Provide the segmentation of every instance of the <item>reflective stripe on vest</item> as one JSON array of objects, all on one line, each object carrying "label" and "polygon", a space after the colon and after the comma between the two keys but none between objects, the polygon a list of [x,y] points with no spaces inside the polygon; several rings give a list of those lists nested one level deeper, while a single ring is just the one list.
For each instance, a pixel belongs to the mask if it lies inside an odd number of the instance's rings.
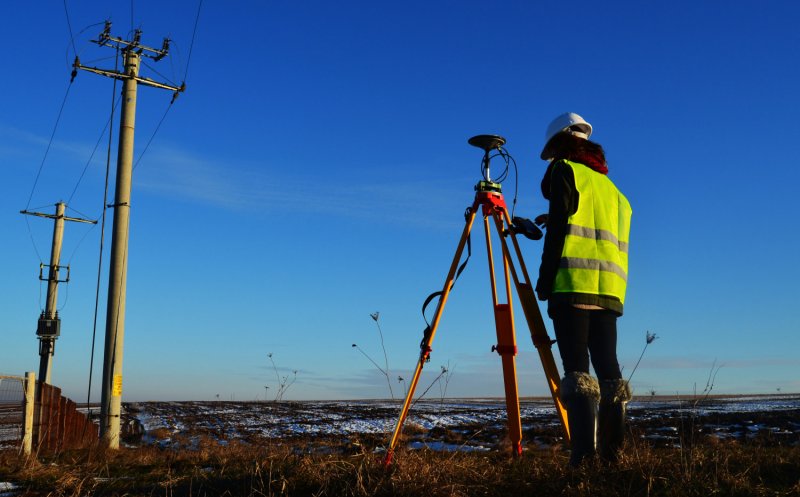
[{"label": "reflective stripe on vest", "polygon": [[569,217],[563,250],[553,289],[553,293],[582,293],[615,297],[624,304],[626,289],[628,265],[628,243],[632,210],[628,200],[605,175],[596,172],[581,164],[564,160],[574,173],[576,188],[579,194],[579,203],[577,211]]}]

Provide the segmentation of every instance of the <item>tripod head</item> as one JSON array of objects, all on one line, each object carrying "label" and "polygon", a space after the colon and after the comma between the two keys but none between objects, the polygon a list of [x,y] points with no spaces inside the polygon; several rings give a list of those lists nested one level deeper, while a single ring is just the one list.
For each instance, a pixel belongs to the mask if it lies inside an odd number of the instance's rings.
[{"label": "tripod head", "polygon": [[492,191],[501,192],[500,183],[492,182],[490,175],[490,163],[491,157],[490,155],[493,150],[502,151],[502,146],[506,143],[506,139],[498,135],[486,135],[477,135],[470,138],[467,142],[471,145],[484,150],[484,156],[482,160],[482,168],[483,180],[476,185],[476,190],[481,191]]}]

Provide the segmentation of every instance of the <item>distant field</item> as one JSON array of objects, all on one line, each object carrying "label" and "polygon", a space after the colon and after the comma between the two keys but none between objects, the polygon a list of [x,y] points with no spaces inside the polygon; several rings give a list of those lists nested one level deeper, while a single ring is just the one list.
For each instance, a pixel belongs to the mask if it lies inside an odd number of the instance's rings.
[{"label": "distant field", "polygon": [[[235,440],[256,443],[286,439],[302,439],[313,445],[317,441],[329,450],[333,446],[346,446],[353,435],[367,436],[379,451],[397,421],[400,403],[384,401],[336,401],[332,402],[159,402],[126,404],[126,414],[144,427],[143,437],[129,437],[129,443],[189,447],[198,439],[210,439],[224,444]],[[797,445],[800,441],[800,395],[711,397],[701,399],[680,399],[664,397],[637,398],[629,406],[630,426],[637,437],[650,440],[654,445],[680,447],[682,437],[689,435],[715,438],[721,440],[746,440],[757,438],[777,445]],[[422,401],[413,406],[406,424],[405,442],[410,448],[435,447],[444,450],[480,451],[497,450],[505,444],[506,410],[500,399],[445,399]],[[537,448],[561,446],[561,431],[551,399],[524,399],[521,404],[524,437],[523,442]]]}]

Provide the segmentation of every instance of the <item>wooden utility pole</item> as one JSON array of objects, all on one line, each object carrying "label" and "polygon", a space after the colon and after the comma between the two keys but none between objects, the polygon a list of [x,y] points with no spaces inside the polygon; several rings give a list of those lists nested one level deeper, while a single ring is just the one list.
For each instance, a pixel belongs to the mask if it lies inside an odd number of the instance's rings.
[{"label": "wooden utility pole", "polygon": [[[45,310],[41,314],[38,321],[36,334],[39,339],[39,345],[40,365],[38,378],[45,383],[51,383],[52,360],[54,353],[55,340],[60,336],[60,319],[58,315],[57,306],[58,282],[69,282],[69,266],[60,266],[60,259],[63,240],[64,222],[71,221],[96,224],[97,221],[68,217],[64,214],[66,206],[62,201],[55,204],[56,210],[55,214],[48,214],[23,210],[22,214],[54,219],[54,225],[50,261],[49,265],[40,262],[40,269],[39,280],[48,282]],[[61,279],[61,269],[66,269],[66,277]],[[44,268],[49,268],[45,279]]]},{"label": "wooden utility pole", "polygon": [[104,361],[103,372],[100,434],[106,447],[117,449],[119,445],[125,312],[129,223],[136,105],[138,84],[171,90],[176,95],[184,90],[185,86],[172,86],[139,76],[140,59],[144,57],[157,61],[166,56],[169,49],[169,39],[165,39],[160,50],[141,45],[141,30],[136,30],[132,41],[111,36],[111,23],[106,21],[104,30],[94,44],[115,48],[124,55],[124,68],[122,72],[100,69],[81,65],[79,59],[75,60],[73,67],[123,81],[123,105],[122,109],[117,162],[115,200],[111,206],[114,210],[106,320]]}]

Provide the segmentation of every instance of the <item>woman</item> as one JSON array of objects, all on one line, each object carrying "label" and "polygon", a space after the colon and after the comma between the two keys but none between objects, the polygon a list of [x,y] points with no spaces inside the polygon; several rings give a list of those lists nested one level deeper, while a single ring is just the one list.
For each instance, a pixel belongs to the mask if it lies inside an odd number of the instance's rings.
[{"label": "woman", "polygon": [[[571,112],[557,117],[548,128],[541,158],[550,162],[541,184],[544,197],[549,200],[546,235],[536,291],[539,299],[548,301],[548,314],[552,319],[565,373],[559,394],[568,414],[572,450],[570,464],[576,466],[598,450],[603,460],[616,461],[624,436],[625,407],[631,396],[630,389],[622,377],[616,354],[617,331],[616,320],[623,312],[627,278],[628,240],[631,212],[629,203],[607,176],[608,170],[603,149],[600,145],[589,140],[593,127],[580,116]],[[589,374],[590,356],[598,381]]]}]

